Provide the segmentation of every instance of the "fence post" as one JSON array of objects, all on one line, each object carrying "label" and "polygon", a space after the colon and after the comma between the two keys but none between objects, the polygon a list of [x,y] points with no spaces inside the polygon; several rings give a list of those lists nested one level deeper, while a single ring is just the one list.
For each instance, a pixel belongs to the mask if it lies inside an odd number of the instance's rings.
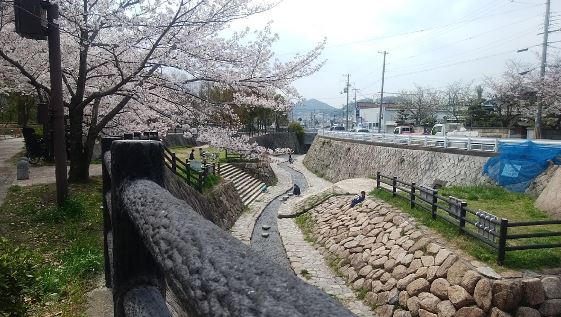
[{"label": "fence post", "polygon": [[107,194],[111,192],[111,183],[110,166],[107,166],[105,159],[105,154],[109,152],[111,147],[111,142],[121,139],[117,137],[104,137],[101,141],[102,176],[103,182],[103,186],[102,190],[103,194],[103,225],[104,247],[104,274],[106,287],[111,288],[113,284],[112,281],[112,260],[110,257],[110,249],[109,247],[112,242],[112,233],[111,214],[110,210],[111,206],[111,201],[107,201]]},{"label": "fence post", "polygon": [[411,183],[410,198],[410,207],[413,208],[415,207],[415,183],[413,182]]},{"label": "fence post", "polygon": [[187,177],[188,182],[187,180],[187,182],[190,186],[192,185],[191,182],[191,173],[190,162],[187,158],[185,161]]},{"label": "fence post", "polygon": [[217,163],[217,170],[219,177],[221,174],[221,164],[219,163]]},{"label": "fence post", "polygon": [[204,169],[203,172],[199,173],[198,176],[198,187],[197,185],[199,192],[202,192],[203,183],[203,179]]},{"label": "fence post", "polygon": [[437,198],[438,192],[438,190],[434,189],[431,191],[432,195],[431,211],[431,215],[433,220],[436,220],[437,210],[438,196]]},{"label": "fence post", "polygon": [[212,163],[212,169],[213,175],[216,175],[216,163]]},{"label": "fence post", "polygon": [[424,139],[424,146],[427,147],[428,143],[428,138],[425,134]]},{"label": "fence post", "polygon": [[444,136],[444,148],[448,148],[448,140],[447,136]]},{"label": "fence post", "polygon": [[377,170],[376,177],[376,185],[377,189],[379,189],[381,185],[381,173],[378,171]]},{"label": "fence post", "polygon": [[468,137],[467,150],[471,150],[472,148],[472,144],[471,137]]},{"label": "fence post", "polygon": [[392,180],[392,197],[396,197],[397,189],[397,178],[395,175]]},{"label": "fence post", "polygon": [[139,286],[153,286],[160,290],[163,302],[165,297],[165,279],[163,273],[145,245],[143,241],[127,211],[127,206],[121,197],[122,190],[129,182],[138,179],[150,179],[162,187],[164,180],[163,147],[159,141],[134,140],[134,141],[126,140],[122,141],[114,141],[111,146],[112,208],[113,242],[113,287],[114,317],[120,317],[125,316],[124,305],[125,296],[131,290]]},{"label": "fence post", "polygon": [[507,231],[508,229],[508,219],[506,219],[502,218],[500,222],[499,240],[498,247],[498,264],[502,266],[504,263],[506,252]]},{"label": "fence post", "polygon": [[172,170],[175,174],[176,172],[177,164],[177,160],[176,153],[172,152],[171,154],[172,162],[171,161],[172,165]]},{"label": "fence post", "polygon": [[466,212],[465,208],[467,205],[467,203],[462,201],[462,202],[459,203],[459,209],[460,207],[459,213],[460,211],[459,218],[459,229],[460,233],[463,233],[465,226],[465,222]]}]

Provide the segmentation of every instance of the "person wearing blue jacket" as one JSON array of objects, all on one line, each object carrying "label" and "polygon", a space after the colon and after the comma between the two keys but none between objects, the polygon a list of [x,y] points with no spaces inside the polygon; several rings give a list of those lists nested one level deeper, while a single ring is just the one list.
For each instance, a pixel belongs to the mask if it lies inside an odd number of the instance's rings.
[{"label": "person wearing blue jacket", "polygon": [[359,195],[352,200],[351,204],[351,208],[365,200],[365,191],[361,191],[360,195]]}]

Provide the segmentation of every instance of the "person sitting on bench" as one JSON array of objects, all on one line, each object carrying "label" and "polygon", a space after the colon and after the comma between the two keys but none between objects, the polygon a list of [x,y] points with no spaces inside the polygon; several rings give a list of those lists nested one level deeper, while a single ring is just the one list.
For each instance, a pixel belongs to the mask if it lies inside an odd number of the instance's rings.
[{"label": "person sitting on bench", "polygon": [[361,191],[360,195],[359,195],[353,199],[352,200],[351,204],[351,208],[360,203],[364,201],[365,199],[365,191]]}]

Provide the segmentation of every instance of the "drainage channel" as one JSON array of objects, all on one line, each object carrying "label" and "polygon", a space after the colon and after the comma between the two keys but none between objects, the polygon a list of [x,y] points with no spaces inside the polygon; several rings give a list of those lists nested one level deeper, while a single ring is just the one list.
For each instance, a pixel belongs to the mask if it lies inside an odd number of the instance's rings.
[{"label": "drainage channel", "polygon": [[[256,221],[252,234],[251,241],[251,246],[267,258],[292,272],[292,269],[278,231],[277,221],[278,209],[282,203],[281,199],[281,195],[270,202],[265,208]],[[285,164],[278,165],[289,173],[292,179],[293,184],[297,184],[300,188],[302,193],[306,191],[308,186],[307,182],[303,174],[292,169]]]}]

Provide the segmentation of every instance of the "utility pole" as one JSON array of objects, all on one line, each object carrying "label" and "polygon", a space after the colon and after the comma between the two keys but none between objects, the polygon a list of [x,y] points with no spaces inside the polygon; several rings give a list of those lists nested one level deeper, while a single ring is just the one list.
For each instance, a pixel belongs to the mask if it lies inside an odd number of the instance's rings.
[{"label": "utility pole", "polygon": [[382,51],[384,52],[378,52],[383,54],[383,66],[382,77],[381,94],[379,108],[378,128],[378,133],[382,132],[381,131],[382,116],[383,106],[383,97],[384,89],[385,69],[385,65],[386,55],[388,54],[387,51]]},{"label": "utility pole", "polygon": [[[546,0],[546,9],[544,21],[544,28],[542,50],[541,63],[540,72],[541,84],[543,89],[543,83],[545,75],[545,71],[547,56],[548,37],[549,31],[550,5],[550,0]],[[542,114],[543,98],[538,101],[537,109],[535,119],[535,127],[534,129],[535,139],[542,139]]]},{"label": "utility pole", "polygon": [[66,147],[63,104],[62,87],[61,53],[60,46],[60,34],[58,22],[59,13],[57,4],[51,3],[47,9],[48,31],[49,60],[50,68],[51,94],[51,105],[54,115],[53,125],[54,135],[55,169],[55,173],[57,192],[57,202],[59,206],[63,203],[67,195],[67,175],[66,162],[67,158],[66,153]]},{"label": "utility pole", "polygon": [[[38,40],[48,40],[51,93],[50,100],[50,107],[53,113],[53,131],[55,162],[55,171],[57,195],[57,203],[60,207],[67,197],[68,186],[67,182],[65,129],[64,124],[63,94],[62,81],[60,38],[60,32],[58,23],[59,15],[58,4],[39,0],[29,1],[15,0],[14,6],[16,33],[23,37]],[[46,14],[46,22],[44,19]]]},{"label": "utility pole", "polygon": [[348,131],[349,129],[349,86],[350,74],[347,74],[347,82],[345,90],[346,94],[346,99],[347,97],[346,104],[346,126],[345,130]]},{"label": "utility pole", "polygon": [[354,94],[354,98],[355,114],[356,126],[358,126],[359,122],[359,116],[357,102],[357,88],[353,88]]}]

